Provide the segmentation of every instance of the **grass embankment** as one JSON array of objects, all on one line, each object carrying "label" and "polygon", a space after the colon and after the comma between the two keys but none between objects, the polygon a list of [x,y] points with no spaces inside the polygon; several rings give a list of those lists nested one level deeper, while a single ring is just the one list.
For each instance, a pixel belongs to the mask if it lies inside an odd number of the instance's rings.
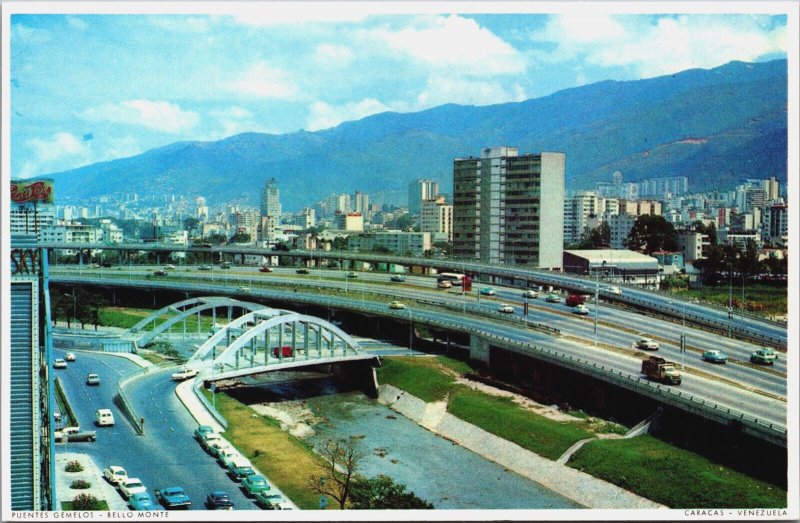
[{"label": "grass embankment", "polygon": [[[743,302],[745,310],[764,315],[787,315],[788,291],[786,285],[748,284],[744,287],[744,298],[742,294],[741,280],[738,287],[734,280],[732,291],[732,296],[734,303],[734,310],[738,313]],[[693,299],[713,303],[717,305],[727,307],[731,298],[730,287],[726,284],[716,286],[706,286],[702,289],[673,289],[672,292],[684,298]]]},{"label": "grass embankment", "polygon": [[[216,393],[216,409],[228,420],[228,427],[224,434],[228,440],[301,509],[319,509],[319,494],[309,488],[309,481],[311,474],[320,469],[324,462],[309,446],[281,429],[278,422],[263,416],[255,416],[252,409],[223,393]],[[210,400],[210,391],[203,391]],[[327,506],[333,508],[334,503]]]},{"label": "grass embankment", "polygon": [[594,436],[587,421],[563,422],[550,419],[526,409],[509,398],[490,395],[455,382],[458,375],[472,369],[465,363],[443,357],[430,358],[385,358],[383,367],[377,370],[379,383],[387,383],[406,391],[427,402],[448,400],[447,410],[455,416],[502,438],[513,442],[544,457],[555,460],[577,441]]},{"label": "grass embankment", "polygon": [[[104,307],[100,309],[99,318],[99,325],[123,328],[130,328],[151,314],[156,311],[149,309],[145,309],[121,307]],[[207,332],[212,328],[213,317],[203,314],[200,321],[202,331]],[[191,333],[197,331],[197,319],[195,315],[186,319],[187,325],[187,333]],[[170,312],[162,315],[155,320],[156,325],[163,323],[177,314]],[[217,317],[217,324],[223,324],[227,323],[227,317]],[[182,323],[179,323],[171,327],[176,330],[182,329]]]},{"label": "grass embankment", "polygon": [[597,440],[588,443],[573,456],[568,465],[672,508],[782,508],[787,506],[787,492],[779,487],[754,479],[731,469],[714,463],[692,452],[672,446],[648,435],[623,440]]},{"label": "grass embankment", "polygon": [[156,365],[161,366],[165,366],[176,363],[172,360],[168,360],[159,354],[155,352],[147,351],[141,351],[141,350],[136,353],[144,359]]}]

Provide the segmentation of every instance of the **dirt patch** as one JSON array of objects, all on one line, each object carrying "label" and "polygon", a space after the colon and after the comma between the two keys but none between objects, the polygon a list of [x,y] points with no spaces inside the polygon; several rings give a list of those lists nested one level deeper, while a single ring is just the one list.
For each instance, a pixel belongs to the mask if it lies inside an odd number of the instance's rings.
[{"label": "dirt patch", "polygon": [[251,405],[251,408],[260,415],[267,416],[277,420],[281,424],[281,429],[288,432],[292,435],[301,439],[312,436],[316,433],[312,427],[323,420],[323,419],[313,414],[304,401],[282,401],[280,402],[270,402]]}]

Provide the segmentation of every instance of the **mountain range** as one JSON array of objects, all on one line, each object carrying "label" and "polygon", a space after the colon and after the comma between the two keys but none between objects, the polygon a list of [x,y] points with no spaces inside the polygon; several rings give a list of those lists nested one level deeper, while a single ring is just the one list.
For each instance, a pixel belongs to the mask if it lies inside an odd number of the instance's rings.
[{"label": "mountain range", "polygon": [[235,201],[256,205],[265,179],[277,179],[284,209],[293,210],[309,205],[334,192],[363,192],[404,204],[408,182],[422,177],[440,181],[440,192],[451,193],[453,158],[479,155],[483,147],[499,145],[517,146],[521,152],[559,151],[567,153],[566,189],[592,189],[600,181],[610,181],[613,172],[622,171],[625,182],[664,176],[688,176],[690,190],[729,189],[746,178],[787,177],[787,61],[776,60],[757,63],[732,62],[710,70],[694,69],[655,78],[631,81],[608,81],[567,89],[537,99],[485,106],[444,105],[413,113],[384,112],[321,131],[280,134],[246,133],[211,142],[187,141],[170,144],[135,156],[50,174],[56,181],[57,195],[71,199],[122,193],[202,195],[212,204]]}]

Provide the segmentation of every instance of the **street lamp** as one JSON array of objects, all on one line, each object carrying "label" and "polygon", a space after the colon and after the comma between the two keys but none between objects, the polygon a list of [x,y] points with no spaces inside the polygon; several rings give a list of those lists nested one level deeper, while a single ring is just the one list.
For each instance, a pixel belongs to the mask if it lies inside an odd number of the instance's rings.
[{"label": "street lamp", "polygon": [[[595,296],[595,308],[594,329],[595,347],[598,343],[598,322],[599,308],[598,304],[599,290],[599,274],[595,268],[596,283]],[[606,265],[606,261],[603,259],[601,267],[604,269]]]}]

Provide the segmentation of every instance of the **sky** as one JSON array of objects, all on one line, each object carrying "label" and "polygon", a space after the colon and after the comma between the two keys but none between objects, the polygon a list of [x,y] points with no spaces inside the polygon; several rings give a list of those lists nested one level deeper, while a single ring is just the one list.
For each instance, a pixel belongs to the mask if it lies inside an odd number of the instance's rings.
[{"label": "sky", "polygon": [[385,111],[413,112],[448,103],[482,105],[519,101],[602,80],[633,80],[668,74],[691,68],[712,68],[733,60],[760,61],[786,57],[786,16],[753,14],[613,14],[573,10],[557,14],[377,13],[339,9],[332,3],[320,7],[278,11],[259,8],[246,13],[182,14],[10,14],[10,74],[2,87],[10,92],[11,177],[26,178],[138,154],[153,148],[184,140],[215,140],[249,131],[277,134],[320,130]]}]

